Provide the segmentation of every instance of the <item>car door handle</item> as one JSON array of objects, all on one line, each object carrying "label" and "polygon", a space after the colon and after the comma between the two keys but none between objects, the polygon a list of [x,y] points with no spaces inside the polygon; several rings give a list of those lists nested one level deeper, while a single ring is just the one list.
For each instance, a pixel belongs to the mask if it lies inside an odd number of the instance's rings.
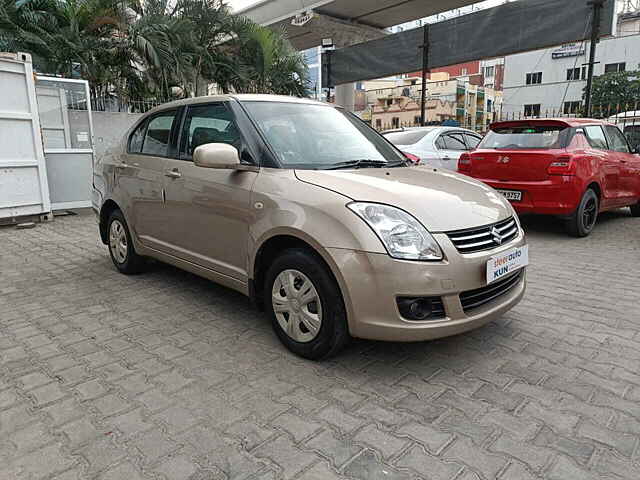
[{"label": "car door handle", "polygon": [[183,175],[176,169],[174,169],[165,172],[165,176],[171,178],[179,178]]},{"label": "car door handle", "polygon": [[442,160],[451,160],[451,157],[445,155],[445,156],[442,157]]},{"label": "car door handle", "polygon": [[127,163],[123,162],[120,163],[115,165],[115,168],[120,169],[128,168],[130,166]]}]

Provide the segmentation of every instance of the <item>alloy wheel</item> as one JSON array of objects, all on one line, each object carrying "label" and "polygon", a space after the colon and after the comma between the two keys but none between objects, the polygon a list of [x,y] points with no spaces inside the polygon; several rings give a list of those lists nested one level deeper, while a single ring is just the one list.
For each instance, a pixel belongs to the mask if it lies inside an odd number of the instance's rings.
[{"label": "alloy wheel", "polygon": [[593,198],[589,198],[587,202],[584,207],[582,215],[583,225],[584,229],[590,230],[593,226],[596,220],[597,214],[597,201]]},{"label": "alloy wheel", "polygon": [[312,341],[319,333],[322,322],[322,309],[319,295],[315,286],[307,276],[297,270],[289,269],[281,272],[275,279],[272,290],[272,304],[274,313],[281,328],[292,340],[303,343]]},{"label": "alloy wheel", "polygon": [[109,245],[113,258],[120,264],[125,263],[127,256],[127,251],[128,245],[126,232],[123,224],[115,218],[111,223],[109,235]]}]

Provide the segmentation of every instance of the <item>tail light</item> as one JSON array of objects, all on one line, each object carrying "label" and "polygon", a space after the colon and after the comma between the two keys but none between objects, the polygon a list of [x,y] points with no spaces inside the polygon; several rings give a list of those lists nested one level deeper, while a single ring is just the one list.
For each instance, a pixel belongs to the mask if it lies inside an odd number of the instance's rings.
[{"label": "tail light", "polygon": [[561,156],[549,164],[546,172],[550,175],[575,175],[576,171],[576,162],[572,157],[568,156]]},{"label": "tail light", "polygon": [[467,153],[462,153],[458,161],[458,171],[463,173],[470,172],[471,170],[471,156]]},{"label": "tail light", "polygon": [[405,157],[415,164],[419,164],[421,160],[420,157],[417,156],[410,153],[404,152],[402,152]]}]

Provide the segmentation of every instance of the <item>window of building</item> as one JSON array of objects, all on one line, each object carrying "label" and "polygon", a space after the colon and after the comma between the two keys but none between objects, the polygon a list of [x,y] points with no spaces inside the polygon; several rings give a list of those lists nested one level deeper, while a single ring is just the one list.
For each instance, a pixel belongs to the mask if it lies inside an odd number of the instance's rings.
[{"label": "window of building", "polygon": [[176,114],[176,111],[160,112],[149,121],[142,149],[143,154],[163,157],[167,156],[171,133]]},{"label": "window of building", "polygon": [[493,101],[490,99],[488,99],[487,102],[487,113],[491,113],[492,111],[493,105]]},{"label": "window of building", "polygon": [[376,119],[375,124],[377,129],[381,129],[382,127],[382,120],[380,119]]},{"label": "window of building", "polygon": [[575,114],[579,113],[581,106],[581,101],[566,101],[568,102],[564,102],[564,106],[563,110],[564,114],[568,115]]},{"label": "window of building", "polygon": [[494,66],[488,66],[484,67],[484,76],[487,77],[492,77],[494,76],[495,68]]},{"label": "window of building", "polygon": [[527,85],[540,84],[542,83],[542,72],[536,72],[532,73],[527,73],[526,76],[526,83]]},{"label": "window of building", "polygon": [[571,68],[567,69],[567,80],[570,81],[575,80],[579,80],[585,77],[581,77],[581,72],[582,72],[584,68],[576,67],[578,68]]},{"label": "window of building", "polygon": [[626,69],[626,65],[625,61],[620,63],[615,63],[605,64],[605,73],[609,73],[624,72]]},{"label": "window of building", "polygon": [[525,117],[538,117],[540,116],[541,104],[527,104],[529,105],[524,105],[524,113]]},{"label": "window of building", "polygon": [[211,104],[209,105],[201,105],[190,107],[184,122],[181,143],[181,159],[191,159],[194,151],[198,146],[209,143],[224,143],[232,145],[239,149],[240,135],[233,120],[231,112],[222,104]]},{"label": "window of building", "polygon": [[399,117],[392,117],[392,128],[399,128],[400,125],[400,121]]},{"label": "window of building", "polygon": [[415,116],[414,117],[414,124],[419,125],[421,124],[421,116],[419,115]]},{"label": "window of building", "polygon": [[389,106],[391,106],[393,104],[393,100],[391,99],[387,99],[386,101],[386,105]]},{"label": "window of building", "polygon": [[592,148],[605,150],[608,149],[607,141],[603,131],[601,127],[597,125],[593,125],[591,126],[585,126],[583,129],[589,143]]},{"label": "window of building", "polygon": [[583,80],[587,78],[587,67],[585,66],[583,66],[581,70],[581,79]]}]

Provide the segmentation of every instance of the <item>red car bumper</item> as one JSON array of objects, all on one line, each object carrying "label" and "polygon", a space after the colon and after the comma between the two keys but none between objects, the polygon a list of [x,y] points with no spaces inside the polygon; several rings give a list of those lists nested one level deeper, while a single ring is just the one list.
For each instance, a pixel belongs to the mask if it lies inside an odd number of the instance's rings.
[{"label": "red car bumper", "polygon": [[550,176],[548,180],[532,182],[503,182],[494,180],[478,179],[498,190],[514,190],[522,192],[522,200],[510,202],[518,214],[526,214],[569,215],[575,211],[581,199],[582,191],[576,176]]}]

